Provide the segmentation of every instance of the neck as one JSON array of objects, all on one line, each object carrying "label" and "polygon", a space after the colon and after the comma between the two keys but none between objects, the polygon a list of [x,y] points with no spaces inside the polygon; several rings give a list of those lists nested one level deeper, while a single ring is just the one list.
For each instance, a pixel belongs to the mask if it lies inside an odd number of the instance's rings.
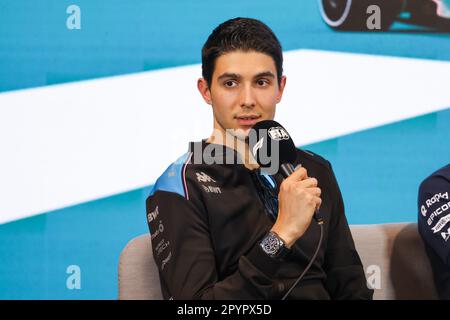
[{"label": "neck", "polygon": [[238,137],[226,131],[222,132],[215,129],[211,136],[207,140],[208,143],[211,143],[223,145],[235,150],[243,160],[244,166],[248,169],[253,170],[259,168],[259,166],[250,151],[248,144],[243,137]]}]

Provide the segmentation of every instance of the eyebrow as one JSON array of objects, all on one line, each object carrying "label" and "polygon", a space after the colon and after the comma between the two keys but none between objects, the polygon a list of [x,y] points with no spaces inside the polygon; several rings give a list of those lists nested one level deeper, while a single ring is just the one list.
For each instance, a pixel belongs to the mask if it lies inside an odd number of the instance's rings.
[{"label": "eyebrow", "polygon": [[[234,78],[238,79],[242,78],[242,76],[236,73],[230,73],[226,72],[219,76],[218,79],[219,80],[226,78]],[[275,75],[270,71],[263,71],[265,72],[261,72],[255,75],[254,78],[266,77],[275,78]]]},{"label": "eyebrow", "polygon": [[275,75],[270,71],[266,71],[264,72],[259,73],[254,77],[257,78],[264,77],[268,77],[275,78]]}]

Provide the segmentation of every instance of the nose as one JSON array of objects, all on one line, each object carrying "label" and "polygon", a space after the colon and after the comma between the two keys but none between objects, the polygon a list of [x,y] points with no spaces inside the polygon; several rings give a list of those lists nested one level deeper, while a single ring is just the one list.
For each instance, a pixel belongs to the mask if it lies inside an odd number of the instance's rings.
[{"label": "nose", "polygon": [[247,84],[242,87],[240,94],[240,106],[243,108],[251,108],[255,107],[256,104],[255,97],[251,84]]}]

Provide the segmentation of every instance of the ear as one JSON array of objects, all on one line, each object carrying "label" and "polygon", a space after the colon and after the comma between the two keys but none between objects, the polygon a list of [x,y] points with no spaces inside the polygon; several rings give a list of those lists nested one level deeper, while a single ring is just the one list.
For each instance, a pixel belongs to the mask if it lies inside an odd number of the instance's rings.
[{"label": "ear", "polygon": [[282,76],[281,79],[279,86],[278,92],[276,100],[278,104],[281,101],[284,90],[286,83],[286,76]]},{"label": "ear", "polygon": [[212,105],[211,94],[210,90],[206,81],[204,78],[199,78],[197,82],[197,87],[204,100],[207,104]]}]

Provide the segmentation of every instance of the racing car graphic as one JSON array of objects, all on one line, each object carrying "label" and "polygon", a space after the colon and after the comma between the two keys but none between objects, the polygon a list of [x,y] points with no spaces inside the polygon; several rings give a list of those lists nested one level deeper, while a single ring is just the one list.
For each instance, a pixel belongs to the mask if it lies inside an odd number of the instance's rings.
[{"label": "racing car graphic", "polygon": [[328,26],[336,30],[368,31],[366,22],[369,14],[367,10],[372,5],[377,5],[380,10],[381,30],[388,30],[394,21],[398,20],[403,22],[435,28],[450,30],[450,0],[318,0],[322,18]]}]

